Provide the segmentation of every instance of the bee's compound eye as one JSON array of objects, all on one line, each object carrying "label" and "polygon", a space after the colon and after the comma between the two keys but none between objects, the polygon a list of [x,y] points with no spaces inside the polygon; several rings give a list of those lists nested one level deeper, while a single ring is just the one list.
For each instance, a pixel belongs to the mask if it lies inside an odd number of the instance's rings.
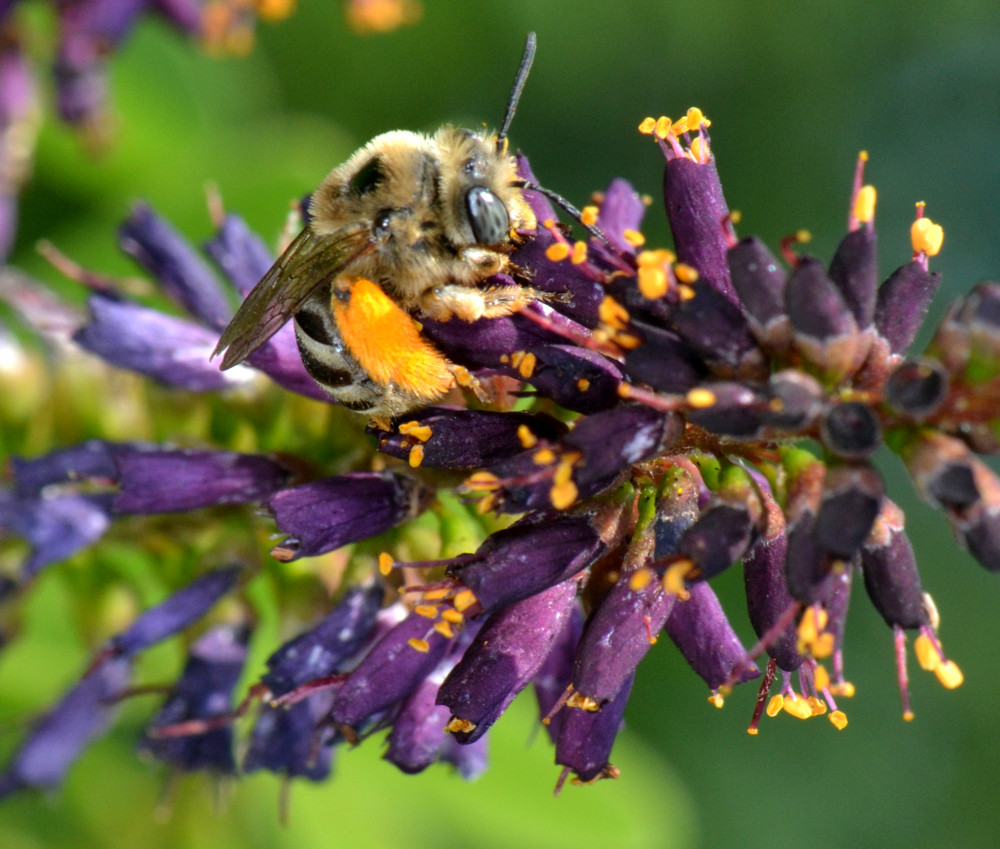
[{"label": "bee's compound eye", "polygon": [[373,220],[373,230],[375,235],[380,237],[389,234],[390,226],[393,216],[393,210],[385,209],[376,214]]},{"label": "bee's compound eye", "polygon": [[486,245],[497,245],[505,240],[509,226],[509,217],[506,208],[501,200],[487,188],[476,185],[467,192],[465,200],[470,223],[477,244]]}]

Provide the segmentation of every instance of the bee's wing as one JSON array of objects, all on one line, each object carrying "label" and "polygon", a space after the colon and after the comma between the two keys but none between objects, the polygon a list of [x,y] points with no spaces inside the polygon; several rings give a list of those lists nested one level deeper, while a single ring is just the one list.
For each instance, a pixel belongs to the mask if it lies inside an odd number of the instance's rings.
[{"label": "bee's wing", "polygon": [[308,225],[298,235],[248,295],[223,333],[212,357],[227,349],[220,368],[224,370],[242,362],[276,333],[301,307],[304,302],[317,288],[342,272],[373,247],[362,231],[353,229],[332,234],[316,235]]}]

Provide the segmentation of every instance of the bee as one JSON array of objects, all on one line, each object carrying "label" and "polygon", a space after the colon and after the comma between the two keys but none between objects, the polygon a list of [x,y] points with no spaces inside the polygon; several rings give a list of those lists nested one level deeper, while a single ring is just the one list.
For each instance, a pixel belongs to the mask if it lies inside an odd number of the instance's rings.
[{"label": "bee", "polygon": [[250,293],[222,335],[213,357],[225,349],[222,370],[242,362],[292,318],[303,364],[314,380],[342,405],[378,420],[391,419],[439,399],[457,383],[475,388],[475,381],[422,336],[416,318],[473,320],[506,316],[547,295],[523,285],[481,286],[491,275],[511,269],[510,252],[538,226],[522,190],[528,184],[518,175],[514,157],[508,153],[506,135],[535,53],[535,36],[530,33],[498,134],[444,126],[431,136],[395,130],[376,137],[325,177],[310,198],[308,223]]}]

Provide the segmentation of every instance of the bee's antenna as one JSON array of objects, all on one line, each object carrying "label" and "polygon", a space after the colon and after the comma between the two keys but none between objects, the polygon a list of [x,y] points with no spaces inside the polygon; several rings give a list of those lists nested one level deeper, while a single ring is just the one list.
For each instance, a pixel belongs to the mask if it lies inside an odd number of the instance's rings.
[{"label": "bee's antenna", "polygon": [[527,36],[524,51],[507,104],[501,128],[497,136],[497,152],[503,152],[505,147],[507,134],[534,58],[537,43],[535,32],[529,32]]},{"label": "bee's antenna", "polygon": [[617,250],[600,228],[584,222],[581,212],[569,201],[554,191],[533,183],[525,181],[517,184],[523,189],[537,192],[556,204],[564,210],[568,215],[574,219],[593,236],[613,250]]}]

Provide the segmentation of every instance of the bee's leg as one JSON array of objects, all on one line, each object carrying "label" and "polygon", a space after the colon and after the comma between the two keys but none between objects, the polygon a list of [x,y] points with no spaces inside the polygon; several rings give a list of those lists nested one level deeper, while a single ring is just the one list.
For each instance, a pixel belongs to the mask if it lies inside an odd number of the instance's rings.
[{"label": "bee's leg", "polygon": [[432,319],[445,320],[456,317],[468,322],[483,318],[495,318],[513,314],[535,300],[547,301],[562,300],[562,296],[543,292],[527,286],[498,286],[485,289],[477,289],[457,284],[449,284],[428,290],[421,297],[421,311]]},{"label": "bee's leg", "polygon": [[465,367],[450,362],[449,369],[454,377],[457,385],[472,392],[481,403],[488,404],[494,400],[494,394]]}]

